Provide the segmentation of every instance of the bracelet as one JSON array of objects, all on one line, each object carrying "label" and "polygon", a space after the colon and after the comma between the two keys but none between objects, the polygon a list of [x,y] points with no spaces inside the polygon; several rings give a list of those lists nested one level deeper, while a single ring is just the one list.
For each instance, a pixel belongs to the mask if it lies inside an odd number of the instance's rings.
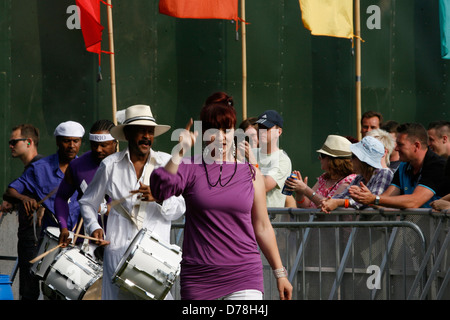
[{"label": "bracelet", "polygon": [[303,200],[299,201],[296,200],[297,204],[301,204],[305,202],[306,198],[307,197],[303,197]]},{"label": "bracelet", "polygon": [[309,198],[309,199],[313,200],[312,199],[316,194],[316,193],[314,190],[312,194]]},{"label": "bracelet", "polygon": [[254,167],[259,168],[259,165],[257,164],[253,164]]},{"label": "bracelet", "polygon": [[344,202],[344,207],[347,208],[349,207],[349,199],[345,199]]},{"label": "bracelet", "polygon": [[276,279],[277,279],[281,278],[286,277],[287,279],[288,275],[287,271],[285,267],[282,268],[273,270],[273,273]]}]

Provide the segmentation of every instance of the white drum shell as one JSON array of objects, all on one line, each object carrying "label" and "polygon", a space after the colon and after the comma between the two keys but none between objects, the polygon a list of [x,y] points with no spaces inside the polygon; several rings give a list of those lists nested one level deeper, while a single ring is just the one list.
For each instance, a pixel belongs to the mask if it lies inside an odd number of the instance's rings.
[{"label": "white drum shell", "polygon": [[98,280],[102,277],[103,271],[102,265],[101,265],[86,255],[76,247],[65,249],[59,254],[51,265],[45,278],[44,285],[51,289],[58,296],[66,300],[81,300],[89,288]]},{"label": "white drum shell", "polygon": [[[44,231],[44,235],[39,248],[38,256],[49,250],[54,248],[54,247],[58,246],[60,233],[60,229],[57,227],[47,227]],[[31,272],[41,279],[44,279],[47,271],[50,265],[55,259],[55,258],[59,253],[62,249],[58,249],[50,253],[40,260],[34,263],[31,268]],[[70,233],[72,238],[73,238],[73,233]]]},{"label": "white drum shell", "polygon": [[168,244],[163,241],[155,234],[150,233],[145,229],[141,229],[130,245],[121,261],[116,269],[112,279],[119,287],[123,287],[139,297],[143,299],[160,300],[164,299],[169,292],[180,272],[180,265],[182,254],[180,247],[176,245]]}]

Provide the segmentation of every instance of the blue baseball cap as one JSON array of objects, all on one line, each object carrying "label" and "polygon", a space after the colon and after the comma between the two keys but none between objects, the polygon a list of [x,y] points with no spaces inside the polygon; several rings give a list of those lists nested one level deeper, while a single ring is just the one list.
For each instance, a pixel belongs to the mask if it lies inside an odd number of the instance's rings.
[{"label": "blue baseball cap", "polygon": [[268,128],[272,128],[275,124],[281,128],[283,127],[283,119],[279,113],[277,111],[273,110],[267,110],[262,114],[257,118],[259,119],[255,122]]}]

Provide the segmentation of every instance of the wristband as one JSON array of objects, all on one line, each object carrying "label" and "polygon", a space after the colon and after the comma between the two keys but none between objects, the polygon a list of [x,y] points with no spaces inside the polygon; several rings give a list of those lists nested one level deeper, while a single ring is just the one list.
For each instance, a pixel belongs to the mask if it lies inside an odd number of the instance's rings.
[{"label": "wristband", "polygon": [[303,200],[299,201],[295,201],[298,203],[296,204],[301,204],[305,202],[306,198],[307,197],[303,197]]},{"label": "wristband", "polygon": [[345,199],[344,203],[344,207],[347,208],[349,207],[349,199]]},{"label": "wristband", "polygon": [[276,279],[277,279],[281,278],[286,277],[287,279],[288,275],[287,271],[285,267],[282,268],[273,270],[273,273]]}]

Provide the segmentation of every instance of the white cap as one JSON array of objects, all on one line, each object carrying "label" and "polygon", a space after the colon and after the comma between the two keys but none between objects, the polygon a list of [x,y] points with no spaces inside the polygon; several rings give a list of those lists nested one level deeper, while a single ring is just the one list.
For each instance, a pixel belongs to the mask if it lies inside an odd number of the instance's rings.
[{"label": "white cap", "polygon": [[59,136],[72,137],[83,137],[85,131],[82,125],[77,122],[71,121],[67,121],[59,124],[56,128],[54,132],[55,137]]}]

